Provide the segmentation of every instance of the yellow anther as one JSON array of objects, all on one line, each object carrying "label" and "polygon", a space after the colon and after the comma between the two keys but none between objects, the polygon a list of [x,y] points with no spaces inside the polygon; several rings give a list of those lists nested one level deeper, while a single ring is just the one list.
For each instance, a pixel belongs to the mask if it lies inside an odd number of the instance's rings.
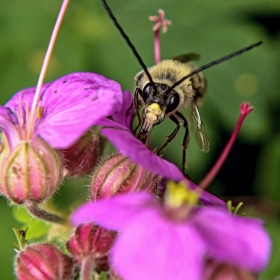
[{"label": "yellow anther", "polygon": [[172,181],[167,182],[167,187],[165,195],[165,200],[164,198],[165,203],[172,207],[179,207],[185,204],[187,204],[192,206],[197,204],[199,199],[199,196],[197,192],[190,189],[188,185],[181,183],[176,183]]},{"label": "yellow anther", "polygon": [[159,105],[160,104],[154,103],[150,104],[147,108],[147,111],[152,113],[158,116],[160,116],[162,113],[162,111]]},{"label": "yellow anther", "polygon": [[39,106],[37,112],[37,118],[41,118],[42,117],[43,107],[41,106]]}]

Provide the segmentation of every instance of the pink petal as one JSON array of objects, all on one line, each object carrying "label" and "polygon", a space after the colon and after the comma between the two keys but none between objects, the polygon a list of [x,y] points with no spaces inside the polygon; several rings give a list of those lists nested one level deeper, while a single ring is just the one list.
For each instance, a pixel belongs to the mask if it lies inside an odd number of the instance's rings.
[{"label": "pink petal", "polygon": [[17,121],[16,117],[13,115],[9,109],[3,106],[0,106],[0,132],[4,133],[5,137],[6,137],[10,147],[12,147],[16,145],[20,140],[20,138],[17,129],[16,130]]},{"label": "pink petal", "polygon": [[134,162],[141,165],[147,169],[155,173],[176,181],[183,180],[184,176],[178,168],[173,164],[167,161],[156,155],[151,151],[140,141],[136,137],[126,130],[113,129],[107,128],[103,128],[101,131],[102,134],[109,139],[112,144],[119,150],[119,152],[130,158]]},{"label": "pink petal", "polygon": [[[14,96],[7,102],[5,106],[11,108],[13,112],[17,111],[20,105],[20,101],[21,103],[21,104],[25,109],[25,104],[28,104],[28,107],[31,108],[34,97],[35,91],[36,91],[36,87],[32,87],[24,89],[23,89],[14,94]],[[45,83],[47,84],[42,85],[40,93],[41,92],[42,94],[49,85],[49,83]]]},{"label": "pink petal", "polygon": [[271,244],[270,239],[259,220],[257,220],[230,215],[224,211],[218,210],[213,207],[209,207],[200,210],[196,213],[193,221],[197,230],[205,241],[209,251],[209,255],[218,261],[227,263],[256,272],[260,272],[267,264],[269,259],[271,248]]},{"label": "pink petal", "polygon": [[182,181],[185,185],[190,187],[190,189],[195,190],[197,190],[201,192],[200,198],[200,202],[206,206],[216,206],[226,210],[228,209],[227,205],[224,201],[212,194],[204,190],[195,184],[191,181],[187,179],[182,180]]},{"label": "pink petal", "polygon": [[208,206],[216,206],[221,208],[225,210],[229,209],[228,208],[226,202],[225,202],[219,198],[212,194],[204,190],[203,190],[201,195],[200,196],[200,200],[203,205]]},{"label": "pink petal", "polygon": [[[36,128],[34,135],[38,135],[45,139],[53,148],[59,148],[63,149],[68,147],[72,144],[85,132],[101,118],[113,115],[120,110],[123,99],[122,92],[119,84],[100,75],[92,73],[74,73],[62,77],[53,82],[43,85],[41,91],[41,100],[38,105],[43,107],[42,117],[37,119]],[[18,91],[6,105],[14,112],[18,111],[19,106],[25,107],[26,103],[31,108],[36,87],[32,87]]]},{"label": "pink petal", "polygon": [[71,217],[71,221],[74,225],[78,225],[82,223],[87,222],[94,221],[103,227],[110,229],[117,230],[121,229],[135,217],[138,213],[140,214],[142,209],[149,205],[158,205],[154,202],[154,198],[150,194],[142,192],[137,192],[139,193],[134,193],[118,195],[109,199],[103,199],[93,203],[84,204],[75,211]]},{"label": "pink petal", "polygon": [[67,148],[72,144],[86,131],[97,122],[100,118],[112,115],[120,109],[122,101],[122,93],[119,84],[100,75],[92,73],[74,73],[63,77],[51,83],[41,98],[42,100],[39,105],[43,107],[43,113],[41,119],[38,120],[35,134],[39,135],[43,138],[54,148]]},{"label": "pink petal", "polygon": [[142,214],[134,218],[123,230],[119,235],[117,240],[111,252],[111,260],[112,266],[123,279],[136,280],[155,280],[153,279],[168,280],[172,279],[181,280],[191,279],[193,280],[200,279],[204,252],[204,245],[194,229],[190,227],[171,222],[165,218],[160,210],[152,211],[147,211],[143,209]]},{"label": "pink petal", "polygon": [[129,91],[124,91],[123,94],[123,103],[121,109],[115,114],[112,117],[116,122],[126,127],[130,130],[131,120],[132,122],[132,116],[134,109],[133,100],[131,95]]}]

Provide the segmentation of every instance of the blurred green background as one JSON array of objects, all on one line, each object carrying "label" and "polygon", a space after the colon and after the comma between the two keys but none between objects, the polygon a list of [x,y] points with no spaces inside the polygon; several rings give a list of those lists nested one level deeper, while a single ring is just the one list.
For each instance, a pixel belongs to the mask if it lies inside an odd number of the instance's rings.
[{"label": "blurred green background", "polygon": [[[188,152],[188,167],[189,173],[194,182],[199,182],[211,167],[224,147],[236,123],[239,113],[239,107],[242,101],[250,102],[255,109],[247,118],[228,160],[211,186],[210,190],[224,197],[230,197],[235,201],[243,200],[247,206],[245,213],[260,217],[267,221],[267,228],[271,234],[274,244],[271,264],[260,279],[267,280],[280,275],[280,231],[279,208],[280,193],[278,186],[280,182],[280,58],[280,0],[140,0],[107,1],[124,29],[149,67],[154,64],[152,23],[148,20],[148,16],[156,14],[159,8],[164,9],[166,13],[166,18],[173,21],[166,34],[161,34],[161,47],[162,59],[169,58],[179,54],[194,52],[201,54],[201,58],[197,65],[202,65],[260,40],[264,41],[263,45],[245,54],[205,71],[208,84],[208,91],[200,112],[210,140],[211,149],[208,154],[203,154],[192,140]],[[80,71],[97,72],[119,82],[123,89],[133,90],[134,75],[142,69],[130,50],[112,23],[98,0],[71,1],[56,44],[46,81],[50,81],[68,73]],[[15,2],[1,0],[0,10],[0,99],[3,105],[16,91],[36,84],[42,62],[61,2],[53,0],[19,0]],[[1,279],[14,279],[12,268],[14,235],[11,228],[23,226],[12,216],[12,209],[2,196],[0,200],[1,216],[0,245],[0,257]],[[63,205],[76,204],[75,199],[77,193],[81,193],[81,187],[85,198],[87,194],[84,180],[73,183],[66,181],[55,198]],[[153,146],[159,146],[175,126],[168,120],[153,130],[151,141]],[[165,152],[165,157],[180,166],[181,162],[181,146],[183,131],[168,147]]]}]

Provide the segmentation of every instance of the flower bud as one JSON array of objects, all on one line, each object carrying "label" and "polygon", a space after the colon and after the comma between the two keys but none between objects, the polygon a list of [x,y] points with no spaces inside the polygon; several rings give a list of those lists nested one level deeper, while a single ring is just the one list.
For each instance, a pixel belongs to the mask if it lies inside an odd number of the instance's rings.
[{"label": "flower bud", "polygon": [[157,185],[161,179],[161,177],[152,173],[141,166],[133,162],[128,158],[121,154],[116,154],[104,160],[96,170],[92,178],[90,185],[90,192],[91,200],[95,201],[102,198],[108,198],[116,194],[123,193],[127,193],[132,191],[147,190],[145,191],[157,192]]},{"label": "flower bud", "polygon": [[9,155],[10,151],[10,146],[7,138],[5,134],[4,133],[0,133],[0,168],[3,164],[3,163],[8,155]]},{"label": "flower bud", "polygon": [[[110,249],[114,241],[116,236],[116,232],[115,232],[101,228],[93,223],[88,223],[86,224],[82,224],[77,227],[73,235],[70,240],[66,243],[66,247],[76,261],[77,261],[80,265],[85,258],[91,258],[93,262],[95,260],[100,260],[100,265],[104,266],[104,257]],[[98,261],[95,262],[98,263]]]},{"label": "flower bud", "polygon": [[15,268],[17,276],[19,280],[32,280],[36,279],[45,280],[68,280],[72,279],[73,262],[71,258],[63,253],[52,244],[38,244],[25,247],[25,249],[19,253],[16,259]]},{"label": "flower bud", "polygon": [[62,179],[62,161],[60,155],[43,140],[39,138],[35,138],[28,141],[23,141],[17,144],[6,159],[4,160],[2,168],[0,170],[0,190],[4,195],[17,204],[21,204],[27,201],[31,201],[39,203],[48,198],[56,191]]},{"label": "flower bud", "polygon": [[81,176],[89,174],[93,168],[99,160],[104,148],[103,141],[104,139],[99,135],[91,131],[88,131],[72,145],[72,146],[65,150],[63,150],[63,155],[65,160],[67,171],[68,171],[67,176]]}]

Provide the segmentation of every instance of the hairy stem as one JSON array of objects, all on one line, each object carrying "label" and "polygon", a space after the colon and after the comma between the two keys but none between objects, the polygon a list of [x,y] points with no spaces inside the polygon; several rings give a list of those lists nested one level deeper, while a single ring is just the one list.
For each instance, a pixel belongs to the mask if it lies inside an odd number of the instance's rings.
[{"label": "hairy stem", "polygon": [[36,203],[32,201],[27,201],[26,200],[25,205],[30,214],[42,220],[49,222],[61,224],[64,222],[64,219],[52,213],[50,213],[40,208],[37,203]]},{"label": "hairy stem", "polygon": [[80,280],[91,280],[92,278],[92,273],[95,266],[95,263],[91,257],[84,257],[82,261],[80,273]]}]

